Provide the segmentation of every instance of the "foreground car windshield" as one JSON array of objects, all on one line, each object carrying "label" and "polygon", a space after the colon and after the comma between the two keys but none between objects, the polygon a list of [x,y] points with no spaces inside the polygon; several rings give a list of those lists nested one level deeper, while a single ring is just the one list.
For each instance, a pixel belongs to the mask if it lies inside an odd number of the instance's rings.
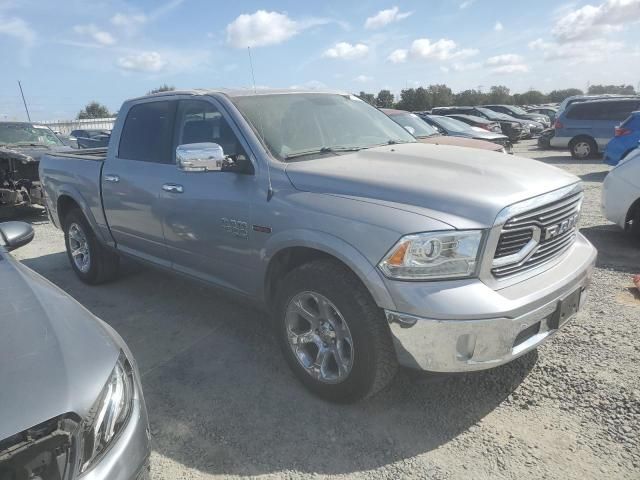
[{"label": "foreground car windshield", "polygon": [[261,137],[273,156],[282,160],[306,154],[317,154],[374,147],[387,144],[415,142],[415,138],[383,113],[353,95],[309,93],[291,93],[242,96],[233,98],[233,102],[253,127],[257,135]]},{"label": "foreground car windshield", "polygon": [[48,127],[40,127],[27,124],[0,124],[0,144],[31,144],[54,145],[62,145],[62,143]]},{"label": "foreground car windshield", "polygon": [[435,128],[434,128],[416,115],[411,113],[404,113],[400,114],[396,114],[390,115],[390,118],[413,134],[417,138],[429,137],[438,134]]}]

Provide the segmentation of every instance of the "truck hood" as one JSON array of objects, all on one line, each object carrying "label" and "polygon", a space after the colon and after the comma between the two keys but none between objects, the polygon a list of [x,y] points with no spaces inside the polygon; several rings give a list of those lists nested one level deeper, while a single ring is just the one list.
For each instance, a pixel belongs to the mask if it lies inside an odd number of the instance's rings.
[{"label": "truck hood", "polygon": [[450,146],[411,143],[368,149],[349,154],[298,161],[287,165],[287,175],[295,188],[302,191],[339,195],[390,205],[410,211],[421,213],[459,228],[488,227],[492,226],[498,213],[507,206],[578,182],[578,178],[559,169],[534,160],[498,153]]},{"label": "truck hood", "polygon": [[114,367],[119,354],[119,348],[100,320],[95,317],[69,296],[34,272],[20,264],[4,252],[0,252],[0,290],[3,303],[0,316],[0,386],[0,440],[59,415],[72,412],[81,417],[85,416],[97,398]]}]

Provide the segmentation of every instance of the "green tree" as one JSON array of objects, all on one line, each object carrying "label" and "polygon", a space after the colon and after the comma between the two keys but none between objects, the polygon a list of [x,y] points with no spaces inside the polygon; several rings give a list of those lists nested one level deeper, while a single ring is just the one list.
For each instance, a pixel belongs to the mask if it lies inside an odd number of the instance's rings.
[{"label": "green tree", "polygon": [[394,104],[394,95],[388,90],[380,90],[376,98],[376,105],[381,108],[392,108]]},{"label": "green tree", "polygon": [[509,87],[498,85],[500,86],[491,86],[489,93],[486,98],[486,104],[511,104],[512,100]]},{"label": "green tree", "polygon": [[428,108],[447,106],[453,105],[454,96],[452,91],[446,84],[436,84],[434,85],[428,85],[427,90],[429,97],[430,106]]},{"label": "green tree", "polygon": [[176,87],[172,86],[169,86],[169,85],[165,83],[159,87],[151,90],[147,92],[147,95],[164,92],[170,91],[174,91]]},{"label": "green tree", "polygon": [[77,115],[77,119],[105,118],[112,116],[107,107],[95,101],[92,101],[83,108]]},{"label": "green tree", "polygon": [[587,93],[596,95],[601,94],[612,94],[635,95],[635,88],[631,85],[623,85],[591,85],[589,88]]},{"label": "green tree", "polygon": [[359,91],[361,92],[356,96],[361,99],[370,104],[375,106],[376,102],[376,100],[375,95],[371,93],[367,93],[363,91]]},{"label": "green tree", "polygon": [[458,93],[454,95],[453,101],[454,105],[459,106],[472,106],[479,105],[484,103],[484,94],[478,90],[470,89]]},{"label": "green tree", "polygon": [[402,89],[400,96],[400,100],[397,105],[397,108],[409,111],[421,111],[431,109],[431,104],[429,92],[423,87],[416,88]]},{"label": "green tree", "polygon": [[581,90],[576,88],[570,88],[568,89],[554,90],[550,92],[547,96],[548,102],[559,103],[565,99],[571,96],[579,95],[583,95],[585,93]]},{"label": "green tree", "polygon": [[535,90],[531,90],[521,94],[514,94],[513,99],[514,103],[518,105],[528,105],[541,104],[546,102],[547,98],[542,92]]}]

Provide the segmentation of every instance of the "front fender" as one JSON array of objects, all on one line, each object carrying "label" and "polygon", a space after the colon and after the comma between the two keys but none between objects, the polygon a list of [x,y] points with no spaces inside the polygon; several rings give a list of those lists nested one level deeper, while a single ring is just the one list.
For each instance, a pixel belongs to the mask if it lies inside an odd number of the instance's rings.
[{"label": "front fender", "polygon": [[[322,231],[307,229],[294,229],[280,232],[269,239],[261,251],[261,257],[264,265],[268,265],[278,252],[288,248],[297,247],[304,247],[314,249],[335,257],[346,265],[358,276],[370,293],[377,305],[381,308],[394,309],[395,305],[376,267],[370,263],[360,251],[350,244],[335,236]],[[261,293],[261,297],[265,298],[264,284]]]}]

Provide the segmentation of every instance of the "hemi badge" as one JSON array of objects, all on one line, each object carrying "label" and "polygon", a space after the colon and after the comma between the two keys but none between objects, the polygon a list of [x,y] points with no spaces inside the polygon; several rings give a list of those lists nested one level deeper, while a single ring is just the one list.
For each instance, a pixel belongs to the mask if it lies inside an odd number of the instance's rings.
[{"label": "hemi badge", "polygon": [[271,233],[272,231],[271,227],[257,225],[253,225],[252,227],[254,231],[262,233]]}]

